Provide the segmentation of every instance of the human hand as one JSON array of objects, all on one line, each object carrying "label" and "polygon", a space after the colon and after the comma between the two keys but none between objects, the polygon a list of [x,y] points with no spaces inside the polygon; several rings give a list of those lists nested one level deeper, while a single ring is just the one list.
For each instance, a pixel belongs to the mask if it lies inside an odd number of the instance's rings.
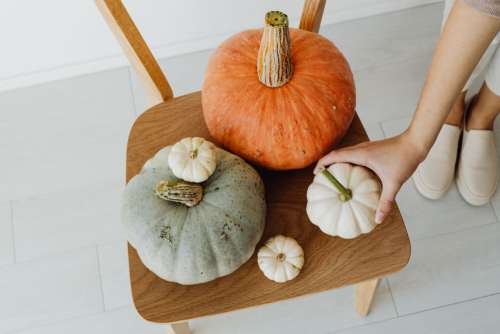
[{"label": "human hand", "polygon": [[334,163],[345,162],[367,167],[377,174],[382,183],[382,192],[375,217],[377,223],[382,222],[390,212],[396,195],[402,185],[413,173],[421,161],[424,159],[425,155],[406,133],[384,140],[362,143],[354,146],[332,151],[319,160],[315,168],[314,173],[316,174],[321,171],[326,167]]}]

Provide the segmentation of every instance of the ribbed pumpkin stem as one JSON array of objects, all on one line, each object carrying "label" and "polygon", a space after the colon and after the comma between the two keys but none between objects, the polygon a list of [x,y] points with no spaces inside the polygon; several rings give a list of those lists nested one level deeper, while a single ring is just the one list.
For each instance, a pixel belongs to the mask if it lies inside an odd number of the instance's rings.
[{"label": "ribbed pumpkin stem", "polygon": [[325,168],[322,172],[324,176],[328,179],[339,192],[339,197],[341,201],[346,202],[352,199],[352,192],[351,190],[344,187],[337,179],[337,178],[326,169]]},{"label": "ribbed pumpkin stem", "polygon": [[155,194],[159,197],[165,200],[169,201],[183,204],[189,207],[192,207],[196,205],[202,200],[203,196],[203,187],[199,184],[183,182],[179,181],[160,181],[156,186],[154,190]]},{"label": "ribbed pumpkin stem", "polygon": [[260,82],[269,87],[279,87],[287,83],[291,78],[293,74],[293,68],[291,58],[290,40],[287,15],[278,11],[271,11],[266,14],[265,19],[266,26],[264,28],[257,60],[257,71]]}]

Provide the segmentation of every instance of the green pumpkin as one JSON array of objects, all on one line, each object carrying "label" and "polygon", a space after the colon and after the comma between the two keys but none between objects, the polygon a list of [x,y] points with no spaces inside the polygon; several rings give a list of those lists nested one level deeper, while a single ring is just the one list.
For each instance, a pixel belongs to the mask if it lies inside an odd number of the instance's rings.
[{"label": "green pumpkin", "polygon": [[206,282],[231,273],[237,269],[251,257],[264,229],[266,208],[264,186],[262,180],[254,169],[240,158],[217,147],[217,166],[215,172],[204,182],[200,184],[203,188],[203,197],[196,205],[189,207],[183,204],[165,200],[155,194],[155,189],[161,181],[178,182],[168,165],[170,146],[161,150],[145,164],[141,172],[129,181],[124,193],[122,208],[122,219],[130,243],[137,251],[145,266],[163,279],[182,284],[194,284]]}]

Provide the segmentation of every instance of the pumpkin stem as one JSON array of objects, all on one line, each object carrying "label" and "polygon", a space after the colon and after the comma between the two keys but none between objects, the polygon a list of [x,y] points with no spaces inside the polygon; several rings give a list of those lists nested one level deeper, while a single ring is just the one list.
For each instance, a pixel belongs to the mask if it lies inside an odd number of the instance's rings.
[{"label": "pumpkin stem", "polygon": [[333,184],[336,189],[340,192],[339,197],[341,201],[346,202],[352,199],[352,192],[350,189],[346,188],[339,182],[337,178],[326,169],[325,168],[322,172],[323,175]]},{"label": "pumpkin stem", "polygon": [[189,153],[190,159],[196,159],[198,155],[198,150],[196,149],[192,150]]},{"label": "pumpkin stem", "polygon": [[290,40],[287,15],[278,11],[271,11],[266,14],[265,19],[266,24],[264,28],[258,55],[257,60],[257,73],[260,82],[269,87],[279,87],[287,83],[291,78],[293,74],[293,68],[291,58]]},{"label": "pumpkin stem", "polygon": [[159,197],[165,200],[178,203],[181,203],[189,207],[193,207],[199,203],[203,197],[203,187],[199,184],[183,182],[179,181],[160,181],[156,186],[154,190],[155,194]]}]

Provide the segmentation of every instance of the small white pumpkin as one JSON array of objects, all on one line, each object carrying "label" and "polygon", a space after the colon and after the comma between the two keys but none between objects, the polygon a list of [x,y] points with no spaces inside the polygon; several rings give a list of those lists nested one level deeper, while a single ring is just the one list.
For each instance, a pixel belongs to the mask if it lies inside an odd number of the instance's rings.
[{"label": "small white pumpkin", "polygon": [[295,239],[279,235],[270,239],[259,249],[258,256],[258,264],[260,269],[268,279],[281,283],[294,279],[298,275],[304,264],[304,255],[303,250]]},{"label": "small white pumpkin", "polygon": [[210,142],[200,137],[193,137],[191,138],[185,138],[174,145],[170,151],[168,158],[168,164],[175,176],[186,181],[200,183],[208,179],[216,169],[217,159],[214,145]]},{"label": "small white pumpkin", "polygon": [[371,232],[377,224],[375,220],[375,212],[381,195],[381,186],[374,174],[366,168],[346,163],[336,163],[316,175],[307,192],[307,214],[311,222],[316,225],[326,234],[348,239],[355,238],[360,235]]}]

